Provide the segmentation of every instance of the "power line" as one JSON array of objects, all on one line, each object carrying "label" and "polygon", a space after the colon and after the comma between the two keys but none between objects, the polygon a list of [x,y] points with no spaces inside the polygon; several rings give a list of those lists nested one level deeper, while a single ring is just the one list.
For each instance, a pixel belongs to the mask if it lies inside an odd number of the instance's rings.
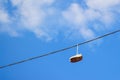
[{"label": "power line", "polygon": [[4,68],[15,65],[25,62],[35,59],[39,58],[53,54],[67,50],[75,47],[78,46],[89,43],[89,42],[93,42],[94,41],[105,37],[116,33],[119,32],[120,32],[120,29],[112,32],[110,32],[108,33],[103,35],[89,40],[79,43],[75,45],[74,45],[64,48],[51,52],[49,52],[45,54],[34,57],[26,59],[16,62],[2,66],[0,66],[0,69]]}]

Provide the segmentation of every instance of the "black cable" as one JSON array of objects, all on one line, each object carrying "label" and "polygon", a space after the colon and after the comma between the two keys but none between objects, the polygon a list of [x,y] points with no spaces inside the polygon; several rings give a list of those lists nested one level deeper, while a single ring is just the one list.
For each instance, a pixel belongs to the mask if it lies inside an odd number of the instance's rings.
[{"label": "black cable", "polygon": [[119,32],[120,32],[120,30],[116,30],[116,31],[111,32],[98,37],[85,41],[72,46],[71,46],[61,49],[51,52],[47,52],[49,53],[38,56],[30,58],[16,62],[2,66],[0,66],[0,69],[4,68],[15,65],[25,62],[35,59],[39,58],[53,54],[64,51],[68,49],[74,48],[74,47],[78,46],[91,42],[102,38],[116,33]]}]

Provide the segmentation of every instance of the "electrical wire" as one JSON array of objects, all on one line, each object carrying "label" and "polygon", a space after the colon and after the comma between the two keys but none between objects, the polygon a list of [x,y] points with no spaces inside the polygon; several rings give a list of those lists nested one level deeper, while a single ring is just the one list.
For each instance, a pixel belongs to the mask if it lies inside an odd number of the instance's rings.
[{"label": "electrical wire", "polygon": [[89,43],[94,41],[105,37],[116,33],[119,32],[120,32],[120,29],[112,32],[110,32],[108,33],[103,35],[89,40],[79,43],[75,45],[70,46],[65,48],[60,49],[55,51],[49,52],[45,54],[34,57],[26,59],[16,62],[2,66],[0,66],[0,69],[4,68],[15,65],[25,62],[30,61],[34,59],[35,59],[47,56],[53,54],[67,50],[75,47],[78,46]]}]

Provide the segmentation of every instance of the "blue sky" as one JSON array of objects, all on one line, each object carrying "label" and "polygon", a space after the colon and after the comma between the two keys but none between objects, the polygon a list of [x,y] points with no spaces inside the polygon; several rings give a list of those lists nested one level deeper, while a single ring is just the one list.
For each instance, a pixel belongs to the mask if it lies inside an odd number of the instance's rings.
[{"label": "blue sky", "polygon": [[[43,54],[66,47],[70,46],[89,39],[93,38],[111,31],[116,30],[120,28],[119,26],[120,22],[119,20],[120,16],[120,0],[64,0],[0,0],[0,66],[25,59]],[[76,52],[76,48],[70,49],[60,53],[44,57],[34,60],[2,69],[0,69],[0,80],[71,80],[75,79],[88,80],[120,80],[120,53],[119,49],[120,45],[120,38],[119,33],[113,35],[97,41],[87,44],[79,46],[79,53],[83,53],[83,61],[73,64],[69,62],[69,57],[73,56]]]}]

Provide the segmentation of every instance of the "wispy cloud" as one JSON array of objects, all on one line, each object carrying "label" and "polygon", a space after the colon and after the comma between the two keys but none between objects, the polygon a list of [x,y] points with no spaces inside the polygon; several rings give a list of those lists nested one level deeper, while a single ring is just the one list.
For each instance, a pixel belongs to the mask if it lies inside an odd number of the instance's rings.
[{"label": "wispy cloud", "polygon": [[[57,0],[34,0],[36,1],[30,0],[2,0],[4,1],[0,1],[0,32],[5,32],[12,36],[19,36],[23,31],[27,31],[32,32],[39,38],[47,40],[52,40],[52,37],[53,39],[55,35],[57,35],[60,30],[66,35],[66,32],[79,35],[83,37],[85,39],[92,38],[96,35],[94,31],[100,31],[104,29],[109,29],[110,24],[115,22],[116,15],[118,15],[114,12],[120,13],[120,0],[86,0],[84,4],[72,2],[71,1],[70,6],[69,6],[63,10],[60,9],[61,6],[57,7],[53,4],[57,2]],[[58,21],[60,20],[64,21],[62,23],[66,23],[63,28],[58,26],[61,24],[61,22]],[[6,5],[6,3],[8,4],[9,2],[9,6]],[[63,30],[67,28],[67,32],[66,30]]]},{"label": "wispy cloud", "polygon": [[[8,29],[6,29],[9,28],[9,31],[12,32],[14,31],[12,30],[16,30],[13,32],[17,34],[19,34],[18,32],[21,30],[25,30],[35,33],[33,34],[37,34],[35,35],[40,38],[43,37],[49,40],[50,38],[47,32],[46,33],[42,26],[42,24],[47,16],[52,12],[51,5],[54,1],[55,0],[35,0],[37,1],[29,0],[11,0],[11,5],[10,7],[12,8],[10,12],[12,12],[12,15],[10,15],[9,11],[8,13],[9,8],[5,9],[6,10],[0,9],[0,22],[2,25],[1,24],[1,29],[4,29],[4,32],[8,32]],[[1,7],[1,8],[5,8],[7,6],[3,4]],[[2,2],[1,0],[1,4],[5,2],[4,1]],[[8,28],[5,27],[3,26],[8,26],[6,27]],[[8,22],[11,21],[11,23]],[[12,34],[14,35],[16,34]]]},{"label": "wispy cloud", "polygon": [[83,4],[87,7],[83,7],[81,4],[75,3],[71,3],[71,4],[68,8],[68,9],[62,12],[62,14],[67,23],[72,25],[71,28],[76,28],[76,31],[78,31],[77,33],[82,35],[85,39],[94,37],[95,35],[94,31],[100,31],[104,29],[109,29],[111,24],[114,23],[116,14],[114,11],[119,12],[116,10],[119,10],[114,8],[119,8],[120,10],[120,0],[105,0],[107,1],[101,0],[86,0],[85,4]]},{"label": "wispy cloud", "polygon": [[12,18],[11,18],[9,14],[6,10],[4,6],[4,4],[8,1],[6,0],[2,1],[0,1],[0,32],[5,32],[12,36],[17,36],[18,35],[16,31],[15,31],[13,27],[11,27]]},{"label": "wispy cloud", "polygon": [[16,14],[18,14],[20,18],[18,19],[20,19],[20,23],[21,23],[23,28],[36,34],[36,36],[40,38],[43,37],[49,40],[50,38],[47,32],[45,32],[42,28],[42,24],[44,21],[44,20],[49,13],[47,13],[50,8],[51,4],[55,1],[53,0],[35,0],[37,1],[29,0],[12,0],[12,2],[13,6],[17,7]]},{"label": "wispy cloud", "polygon": [[9,23],[10,22],[8,14],[4,11],[5,10],[1,8],[0,11],[0,22],[5,23]]},{"label": "wispy cloud", "polygon": [[68,23],[69,24],[73,25],[69,27],[77,30],[75,31],[79,34],[77,35],[81,34],[81,37],[82,35],[85,39],[89,38],[94,37],[94,34],[92,30],[86,25],[88,20],[86,19],[90,16],[86,17],[87,16],[86,13],[83,8],[78,5],[80,4],[75,3],[71,4],[71,6],[65,11],[63,11],[63,14],[64,20],[65,18]]}]

